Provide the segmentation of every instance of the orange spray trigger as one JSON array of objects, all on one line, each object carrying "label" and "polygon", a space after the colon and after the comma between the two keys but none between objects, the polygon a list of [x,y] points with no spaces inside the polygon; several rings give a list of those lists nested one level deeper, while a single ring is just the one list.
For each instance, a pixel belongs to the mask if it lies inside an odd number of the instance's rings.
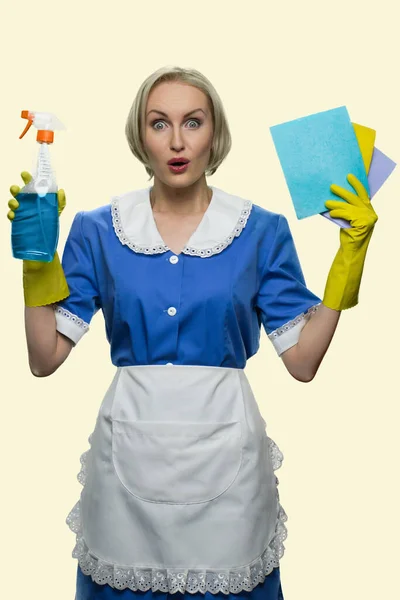
[{"label": "orange spray trigger", "polygon": [[23,118],[28,119],[28,123],[25,128],[23,132],[19,137],[20,140],[27,132],[32,125],[33,123],[33,115],[30,115],[29,111],[21,111],[21,118]]}]

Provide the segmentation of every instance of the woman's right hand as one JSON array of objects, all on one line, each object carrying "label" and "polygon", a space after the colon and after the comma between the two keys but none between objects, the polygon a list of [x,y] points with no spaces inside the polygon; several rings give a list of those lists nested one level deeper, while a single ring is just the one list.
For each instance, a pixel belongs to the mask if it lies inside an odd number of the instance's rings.
[{"label": "woman's right hand", "polygon": [[[52,262],[45,262],[29,260],[23,260],[23,281],[25,305],[29,307],[35,307],[53,304],[69,296],[69,290],[65,275],[57,252],[56,250]],[[7,215],[8,219],[12,222],[15,216],[15,212],[19,206],[19,202],[15,197],[20,193],[21,189],[17,185],[10,186],[10,191],[13,197],[8,203],[10,209]],[[58,190],[57,194],[58,208],[58,213],[60,216],[66,205],[66,200],[64,190]],[[26,186],[31,181],[32,177],[28,172],[22,171],[21,176]]]},{"label": "woman's right hand", "polygon": [[[15,216],[15,211],[19,208],[19,203],[16,197],[20,192],[21,188],[16,185],[13,185],[9,188],[13,198],[9,200],[8,205],[10,209],[7,215],[8,218],[11,222]],[[59,217],[66,206],[66,199],[64,190],[60,189],[57,193],[58,211]],[[27,171],[22,171],[21,176],[26,186],[31,180],[32,176]]]}]

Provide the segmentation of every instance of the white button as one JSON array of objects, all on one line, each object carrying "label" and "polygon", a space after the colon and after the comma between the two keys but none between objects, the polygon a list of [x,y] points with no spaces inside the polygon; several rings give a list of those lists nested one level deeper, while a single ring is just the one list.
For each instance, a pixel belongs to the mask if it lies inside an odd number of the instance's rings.
[{"label": "white button", "polygon": [[174,256],[171,256],[169,260],[172,264],[176,264],[179,260],[178,256],[172,255]]},{"label": "white button", "polygon": [[167,311],[170,316],[174,316],[175,315],[177,311],[175,307],[169,307]]},{"label": "white button", "polygon": [[166,362],[166,366],[173,366],[173,363],[169,363],[171,362],[167,363]]}]

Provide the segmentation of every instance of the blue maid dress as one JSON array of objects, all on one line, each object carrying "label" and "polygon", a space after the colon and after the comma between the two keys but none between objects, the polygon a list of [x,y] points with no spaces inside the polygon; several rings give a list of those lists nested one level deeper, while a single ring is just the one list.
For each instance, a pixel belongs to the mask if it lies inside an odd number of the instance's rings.
[{"label": "blue maid dress", "polygon": [[287,516],[279,500],[277,471],[284,457],[275,442],[267,436],[266,426],[244,371],[247,360],[259,350],[261,323],[279,356],[298,342],[301,330],[322,301],[307,288],[286,217],[257,206],[249,200],[210,186],[213,195],[201,222],[180,254],[171,251],[158,233],[150,202],[151,186],[112,198],[111,204],[76,214],[64,250],[62,262],[71,295],[54,306],[57,330],[76,344],[88,330],[93,317],[101,308],[115,374],[103,398],[88,449],[82,455],[78,479],[84,488],[66,520],[77,539],[72,555],[78,560],[76,600],[119,599],[127,600],[164,595],[189,598],[251,596],[251,600],[283,600],[279,564],[284,552]]}]

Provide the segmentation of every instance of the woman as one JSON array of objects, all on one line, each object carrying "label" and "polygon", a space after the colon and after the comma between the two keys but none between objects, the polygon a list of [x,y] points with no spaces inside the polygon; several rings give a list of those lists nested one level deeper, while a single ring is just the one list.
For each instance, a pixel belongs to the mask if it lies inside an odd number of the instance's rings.
[{"label": "woman", "polygon": [[[88,451],[83,454],[79,478],[84,490],[66,520],[78,539],[72,556],[78,558],[77,600],[174,594],[188,597],[220,594],[244,595],[267,600],[283,600],[278,563],[284,552],[286,514],[280,504],[275,472],[283,458],[276,444],[266,435],[265,424],[243,370],[247,360],[258,351],[261,323],[290,374],[301,382],[312,381],[334,334],[341,311],[357,304],[363,262],[376,217],[363,186],[350,175],[356,195],[334,185],[331,189],[348,202],[328,201],[331,216],[349,219],[353,226],[340,232],[341,244],[329,274],[323,300],[307,289],[286,218],[206,183],[206,174],[213,174],[229,152],[231,140],[221,100],[210,82],[199,71],[166,67],[152,74],[141,86],[127,119],[126,132],[131,150],[154,179],[154,186],[115,196],[110,204],[76,214],[64,250],[61,267],[57,252],[51,264],[23,262],[27,342],[31,372],[38,377],[53,374],[88,329],[93,316],[101,307],[116,374],[102,401]],[[60,214],[66,203],[62,189],[58,194]],[[19,202],[10,200],[10,220]],[[186,167],[171,167],[176,161],[188,163]],[[11,192],[16,197],[20,188],[12,185]],[[23,172],[25,184],[31,176]]]}]

